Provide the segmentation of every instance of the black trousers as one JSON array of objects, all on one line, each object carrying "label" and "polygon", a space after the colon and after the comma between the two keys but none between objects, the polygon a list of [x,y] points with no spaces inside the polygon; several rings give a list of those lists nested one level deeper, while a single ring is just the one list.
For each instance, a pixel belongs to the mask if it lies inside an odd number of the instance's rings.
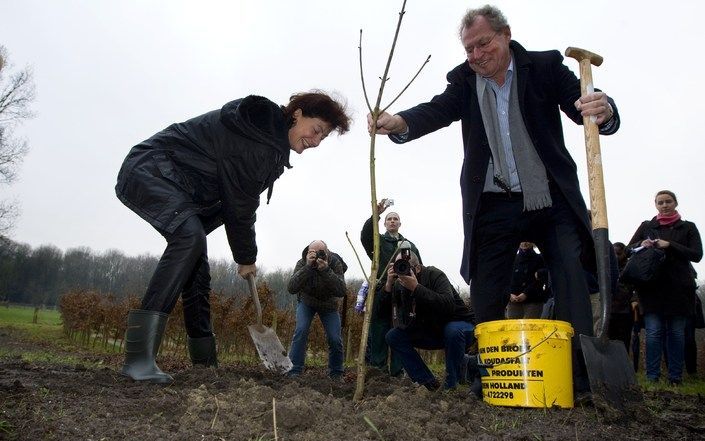
[{"label": "black trousers", "polygon": [[210,291],[210,276],[207,252],[206,227],[210,222],[197,216],[191,216],[173,233],[159,231],[167,239],[167,246],[151,279],[141,305],[142,310],[158,311],[169,314],[173,310],[180,294],[182,296],[185,326],[189,337],[196,338],[205,337],[213,335],[211,326],[209,297]]},{"label": "black trousers", "polygon": [[521,193],[482,193],[474,237],[477,264],[472,275],[471,296],[477,323],[503,319],[505,308],[509,300],[511,278],[513,263],[519,243],[523,241],[534,242],[539,248],[549,270],[551,286],[555,301],[555,319],[570,322],[574,329],[573,348],[575,386],[578,391],[587,390],[588,384],[580,348],[579,334],[593,336],[592,312],[585,275],[581,261],[582,243],[580,236],[581,223],[559,191],[551,189],[552,207],[525,213]]}]

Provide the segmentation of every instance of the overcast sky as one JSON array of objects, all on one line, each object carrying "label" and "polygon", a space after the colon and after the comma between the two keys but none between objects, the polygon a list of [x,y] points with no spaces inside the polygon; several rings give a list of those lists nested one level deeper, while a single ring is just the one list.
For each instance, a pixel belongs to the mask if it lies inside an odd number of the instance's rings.
[{"label": "overcast sky", "polygon": [[[369,146],[358,63],[358,30],[363,29],[363,61],[370,98],[374,103],[402,1],[375,0],[217,1],[58,1],[1,0],[0,5],[0,39],[16,68],[32,65],[37,89],[36,116],[17,130],[31,146],[16,184],[0,190],[0,197],[18,199],[23,212],[11,237],[34,246],[53,244],[64,250],[85,245],[96,251],[119,249],[129,255],[162,253],[165,243],[152,227],[120,203],[113,192],[117,173],[130,148],[168,125],[221,107],[225,102],[255,93],[284,105],[292,92],[319,88],[345,96],[356,121],[348,135],[330,137],[318,148],[291,157],[292,167],[276,182],[270,206],[263,203],[257,213],[258,266],[268,269],[293,267],[303,247],[314,239],[323,239],[346,260],[354,277],[362,274],[344,234],[348,231],[369,273],[369,263],[358,240],[361,226],[370,213]],[[495,1],[509,19],[513,38],[532,51],[579,46],[601,54],[605,62],[593,71],[595,85],[616,99],[623,125],[617,135],[601,138],[611,241],[629,241],[640,222],[655,215],[653,199],[657,190],[669,189],[677,193],[683,218],[694,222],[705,232],[703,149],[705,145],[704,102],[700,79],[704,65],[700,48],[704,40],[702,2],[608,1]],[[393,198],[402,220],[401,232],[417,245],[425,263],[442,268],[456,285],[464,286],[459,270],[462,247],[461,200],[458,182],[463,158],[459,122],[407,145],[397,147],[384,136],[377,139],[377,196]],[[446,72],[465,60],[457,35],[458,22],[467,8],[485,4],[454,0],[434,1],[409,0],[383,103],[387,103],[403,87],[429,53],[432,61],[390,111],[400,111],[444,91]],[[578,166],[583,193],[588,201],[583,128],[563,119],[566,143]],[[209,235],[209,255],[213,258],[232,258],[222,228]],[[567,58],[566,64],[577,73],[577,62]],[[705,276],[705,265],[697,264],[701,279]]]}]

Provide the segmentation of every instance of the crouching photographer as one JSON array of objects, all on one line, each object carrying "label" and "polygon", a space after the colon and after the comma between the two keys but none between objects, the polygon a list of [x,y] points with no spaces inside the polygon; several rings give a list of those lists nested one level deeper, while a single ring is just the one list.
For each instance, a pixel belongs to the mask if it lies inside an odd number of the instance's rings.
[{"label": "crouching photographer", "polygon": [[440,389],[440,384],[423,361],[416,348],[430,350],[445,349],[446,370],[445,387],[449,389],[455,387],[462,376],[463,358],[466,348],[473,340],[473,316],[470,309],[459,296],[444,273],[435,267],[421,265],[415,253],[402,244],[394,263],[388,266],[386,283],[380,289],[380,301],[392,306],[394,327],[386,334],[386,340],[389,346],[400,355],[404,369],[413,381],[431,390]]}]

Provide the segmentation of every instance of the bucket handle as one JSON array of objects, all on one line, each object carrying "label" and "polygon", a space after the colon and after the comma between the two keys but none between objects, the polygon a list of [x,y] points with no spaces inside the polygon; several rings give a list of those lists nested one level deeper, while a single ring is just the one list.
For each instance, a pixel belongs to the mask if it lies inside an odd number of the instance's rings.
[{"label": "bucket handle", "polygon": [[[554,330],[545,337],[537,344],[530,349],[514,357],[510,357],[509,360],[518,359],[523,356],[528,354],[545,342],[550,338],[559,330],[556,326]],[[478,367],[486,369],[493,368],[497,366],[501,366],[508,363],[508,361],[496,364],[488,363],[484,363],[481,359],[479,352],[477,355]]]}]

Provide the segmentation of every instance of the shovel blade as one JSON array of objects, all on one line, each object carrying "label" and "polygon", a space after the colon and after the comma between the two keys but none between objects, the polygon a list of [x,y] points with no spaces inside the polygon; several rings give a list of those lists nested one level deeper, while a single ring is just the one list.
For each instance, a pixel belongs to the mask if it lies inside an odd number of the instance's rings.
[{"label": "shovel blade", "polygon": [[625,345],[621,342],[580,335],[580,340],[591,389],[594,397],[598,396],[617,409],[623,410],[626,402],[638,399],[641,394],[637,385],[634,371],[627,354]]},{"label": "shovel blade", "polygon": [[253,325],[249,325],[248,329],[256,348],[260,358],[267,369],[275,372],[284,373],[289,371],[293,365],[287,354],[287,352],[275,332],[270,328],[263,326]]}]

